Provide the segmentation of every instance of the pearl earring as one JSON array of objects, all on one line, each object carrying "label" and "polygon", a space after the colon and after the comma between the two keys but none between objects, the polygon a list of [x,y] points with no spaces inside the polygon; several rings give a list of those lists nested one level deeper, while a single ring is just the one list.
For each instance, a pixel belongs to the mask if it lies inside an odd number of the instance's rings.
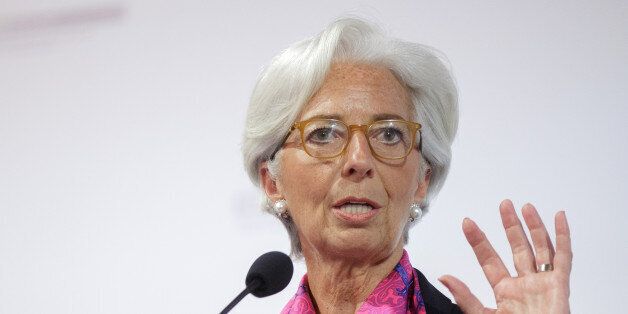
[{"label": "pearl earring", "polygon": [[413,202],[410,206],[410,213],[409,222],[413,222],[421,219],[422,215],[422,211],[421,207],[419,203]]},{"label": "pearl earring", "polygon": [[277,201],[273,204],[273,210],[275,214],[276,215],[280,217],[285,219],[289,218],[289,215],[287,209],[287,205],[286,200],[282,199]]}]

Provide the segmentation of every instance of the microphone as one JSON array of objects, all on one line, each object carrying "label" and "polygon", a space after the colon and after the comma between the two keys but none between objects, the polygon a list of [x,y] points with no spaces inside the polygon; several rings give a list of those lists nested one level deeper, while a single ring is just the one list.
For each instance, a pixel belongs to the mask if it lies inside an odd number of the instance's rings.
[{"label": "microphone", "polygon": [[249,293],[259,298],[269,296],[279,292],[285,288],[289,283],[293,274],[293,265],[291,259],[284,253],[276,251],[272,251],[264,254],[257,258],[250,268],[245,280],[246,288],[230,303],[219,314],[226,314]]}]

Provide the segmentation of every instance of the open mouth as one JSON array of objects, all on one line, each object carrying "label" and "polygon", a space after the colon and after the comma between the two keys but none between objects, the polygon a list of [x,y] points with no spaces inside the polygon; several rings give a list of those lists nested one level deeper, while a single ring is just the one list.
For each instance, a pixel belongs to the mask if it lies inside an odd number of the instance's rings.
[{"label": "open mouth", "polygon": [[338,208],[343,212],[350,214],[359,214],[366,213],[372,210],[373,208],[374,207],[366,203],[353,203],[349,202],[351,203],[346,203],[336,208]]},{"label": "open mouth", "polygon": [[333,204],[334,211],[339,218],[354,223],[362,223],[367,221],[376,215],[381,205],[374,201],[368,198],[363,198],[350,196],[342,199]]}]

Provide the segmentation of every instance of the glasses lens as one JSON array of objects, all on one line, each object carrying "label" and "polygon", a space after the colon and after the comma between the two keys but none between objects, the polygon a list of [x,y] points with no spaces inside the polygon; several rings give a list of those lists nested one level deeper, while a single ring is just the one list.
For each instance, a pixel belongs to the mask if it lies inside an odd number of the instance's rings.
[{"label": "glasses lens", "polygon": [[368,135],[367,137],[374,152],[377,155],[384,158],[390,158],[392,159],[405,157],[410,150],[413,144],[413,136],[411,127],[408,124],[401,121],[378,121],[371,125],[368,131]]},{"label": "glasses lens", "polygon": [[305,125],[303,132],[305,147],[306,151],[312,156],[322,158],[332,157],[338,155],[343,149],[348,137],[348,131],[346,126],[339,121],[331,120],[314,120]]}]

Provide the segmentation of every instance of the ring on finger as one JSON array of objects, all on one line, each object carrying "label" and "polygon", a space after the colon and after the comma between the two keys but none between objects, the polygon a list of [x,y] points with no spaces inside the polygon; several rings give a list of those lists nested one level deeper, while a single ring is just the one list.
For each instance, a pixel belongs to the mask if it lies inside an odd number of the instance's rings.
[{"label": "ring on finger", "polygon": [[554,267],[552,263],[544,263],[546,264],[542,264],[538,265],[537,270],[539,272],[546,272],[554,270]]}]

